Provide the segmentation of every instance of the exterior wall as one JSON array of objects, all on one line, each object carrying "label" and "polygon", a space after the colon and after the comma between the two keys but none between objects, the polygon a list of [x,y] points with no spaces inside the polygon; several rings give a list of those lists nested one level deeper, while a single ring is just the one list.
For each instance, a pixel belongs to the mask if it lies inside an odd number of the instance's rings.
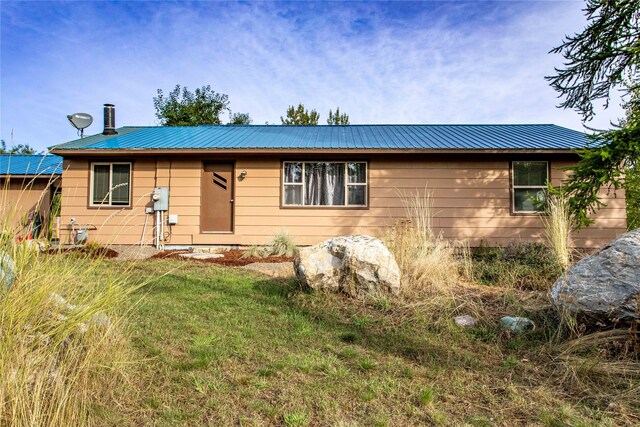
[{"label": "exterior wall", "polygon": [[48,218],[51,200],[50,183],[50,178],[16,177],[7,178],[3,176],[0,180],[0,208],[2,212],[0,221],[4,223],[2,228],[6,227],[10,230],[18,230],[22,228],[21,223],[32,209],[40,212],[43,218],[43,223],[46,223]]},{"label": "exterior wall", "polygon": [[[511,215],[510,160],[550,160],[552,183],[559,184],[565,173],[557,168],[570,164],[573,158],[565,155],[561,158],[490,155],[432,155],[415,154],[410,156],[355,156],[335,158],[335,160],[369,160],[369,209],[303,208],[284,208],[280,206],[281,160],[313,160],[319,157],[298,156],[285,159],[278,157],[251,157],[225,158],[176,156],[172,158],[138,157],[133,160],[133,208],[89,208],[89,159],[66,158],[63,176],[62,226],[69,224],[69,219],[74,216],[80,225],[92,224],[96,229],[89,232],[91,240],[107,243],[130,244],[153,244],[153,215],[145,215],[145,207],[152,205],[150,197],[154,187],[170,186],[170,213],[179,215],[178,225],[164,230],[172,233],[165,243],[172,245],[250,245],[267,243],[278,231],[287,230],[299,245],[308,245],[336,235],[361,233],[379,236],[384,227],[392,225],[404,215],[400,193],[422,193],[427,186],[434,194],[435,227],[447,238],[469,239],[470,244],[504,245],[513,240],[540,240],[544,236],[539,215]],[[200,177],[203,160],[235,161],[235,176],[246,170],[246,179],[235,179],[235,227],[233,233],[200,233]],[[605,243],[626,230],[624,193],[618,192],[617,197],[606,196],[608,207],[598,213],[595,224],[582,232],[575,239],[576,247],[595,248]],[[94,160],[126,160],[102,157]],[[65,241],[64,231],[60,240]]]}]

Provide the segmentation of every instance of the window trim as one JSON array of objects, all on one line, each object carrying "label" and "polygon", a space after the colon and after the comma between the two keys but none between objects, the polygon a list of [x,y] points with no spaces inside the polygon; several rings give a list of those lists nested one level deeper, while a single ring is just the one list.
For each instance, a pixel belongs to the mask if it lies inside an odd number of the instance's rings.
[{"label": "window trim", "polygon": [[[517,189],[546,189],[547,187],[546,183],[550,181],[550,161],[546,160],[512,160],[510,163],[509,173],[510,171],[510,194],[511,208],[510,210],[512,215],[522,215],[527,216],[540,215],[544,215],[544,211],[517,211],[515,203],[515,194]],[[515,185],[515,176],[514,165],[517,163],[526,163],[524,162],[533,163],[545,163],[546,165],[547,177],[544,185],[529,186]]]},{"label": "window trim", "polygon": [[[127,161],[115,161],[111,162],[107,161],[101,161],[97,162],[90,162],[89,169],[89,202],[88,206],[91,208],[111,208],[116,209],[131,208],[132,206],[133,169],[133,162]],[[128,204],[124,205],[112,205],[112,193],[113,165],[129,165],[129,179]],[[94,165],[109,165],[109,198],[107,203],[99,204],[94,203]]]},{"label": "window trim", "polygon": [[[370,205],[369,200],[370,193],[369,188],[369,162],[366,160],[282,160],[280,170],[281,174],[280,187],[280,209],[327,209],[350,210],[368,210]],[[304,199],[306,186],[305,181],[305,163],[343,163],[345,170],[344,188],[345,194],[345,204],[339,205],[304,205]],[[365,183],[348,183],[347,163],[361,163],[365,165]],[[298,183],[285,183],[285,165],[291,163],[302,163],[302,182]],[[302,200],[303,204],[296,205],[290,204],[285,204],[285,185],[293,185],[302,187]],[[352,205],[348,204],[348,186],[365,186],[365,204],[361,205]]]}]

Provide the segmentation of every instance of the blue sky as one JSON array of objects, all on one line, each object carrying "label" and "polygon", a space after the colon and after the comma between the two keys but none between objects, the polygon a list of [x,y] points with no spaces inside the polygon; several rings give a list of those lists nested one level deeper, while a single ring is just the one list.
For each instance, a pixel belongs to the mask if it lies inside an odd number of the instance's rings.
[{"label": "blue sky", "polygon": [[[318,111],[324,124],[329,109],[338,106],[350,115],[351,123],[553,123],[576,129],[583,129],[578,113],[556,109],[559,99],[544,79],[562,59],[547,52],[567,35],[584,28],[583,1],[479,1],[270,3],[264,2],[13,2],[1,1],[0,71],[0,135],[5,141],[32,145],[42,149],[77,137],[65,116],[78,111],[93,114],[95,123],[86,131],[90,134],[102,132],[102,103],[116,103],[117,125],[157,125],[152,101],[158,87],[167,92],[179,83],[192,89],[209,84],[215,90],[229,95],[233,112],[250,112],[255,124],[278,124],[288,105],[301,103]],[[589,125],[602,128],[623,115],[615,100],[609,110],[601,110]]]}]

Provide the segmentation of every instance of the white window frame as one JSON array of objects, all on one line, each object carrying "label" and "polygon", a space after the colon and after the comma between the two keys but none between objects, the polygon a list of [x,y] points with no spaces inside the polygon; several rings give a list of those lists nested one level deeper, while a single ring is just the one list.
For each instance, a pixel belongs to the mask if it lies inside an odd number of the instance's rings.
[{"label": "white window frame", "polygon": [[[90,167],[90,177],[89,200],[89,207],[105,207],[124,208],[131,207],[132,195],[132,187],[133,173],[132,162],[91,162]],[[113,185],[112,181],[113,175],[113,165],[128,165],[129,167],[128,200],[129,198],[128,204],[124,205],[112,205],[112,195]],[[109,187],[108,198],[104,203],[94,204],[94,174],[96,165],[106,165],[110,166],[109,171]]]},{"label": "white window frame", "polygon": [[546,167],[546,182],[549,182],[549,177],[550,173],[548,161],[535,160],[531,161],[527,160],[519,160],[517,161],[511,161],[511,207],[512,205],[511,212],[514,214],[523,214],[536,215],[543,214],[543,211],[530,211],[516,210],[515,196],[516,190],[525,189],[539,189],[546,190],[547,188],[546,183],[542,185],[531,186],[515,185],[515,163],[544,163]]},{"label": "white window frame", "polygon": [[[283,161],[281,171],[282,176],[281,185],[281,193],[282,207],[288,208],[292,207],[307,208],[330,209],[353,208],[359,209],[368,208],[368,199],[369,191],[368,174],[369,170],[367,161],[340,161],[308,160],[306,161],[300,160],[294,161]],[[307,163],[334,163],[343,164],[344,168],[344,186],[345,202],[341,205],[308,205],[304,204],[306,191],[305,168]],[[365,183],[348,183],[348,164],[355,164],[353,163],[365,164]],[[294,164],[297,163],[302,163],[302,182],[298,183],[286,183],[285,164]],[[285,193],[285,186],[302,186],[302,204],[286,204]],[[365,186],[365,192],[364,196],[365,204],[349,204],[349,186]]]}]

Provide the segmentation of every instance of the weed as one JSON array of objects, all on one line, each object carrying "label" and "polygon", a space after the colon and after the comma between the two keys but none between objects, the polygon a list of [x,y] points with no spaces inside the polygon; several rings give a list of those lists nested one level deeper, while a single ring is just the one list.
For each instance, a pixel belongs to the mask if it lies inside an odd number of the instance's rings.
[{"label": "weed", "polygon": [[373,301],[372,306],[381,311],[389,311],[391,308],[392,304],[388,297],[381,296],[377,296]]},{"label": "weed", "polygon": [[513,369],[517,367],[519,363],[517,359],[516,360],[513,356],[509,356],[502,362],[502,366],[506,368]]},{"label": "weed", "polygon": [[373,322],[372,319],[365,317],[357,316],[352,319],[352,321],[353,325],[358,328],[365,328],[371,324]]},{"label": "weed", "polygon": [[358,367],[363,371],[368,371],[373,370],[376,366],[375,362],[369,359],[362,359],[358,361]]},{"label": "weed", "polygon": [[300,412],[293,412],[284,415],[284,421],[287,427],[297,427],[309,425],[309,421],[306,415]]},{"label": "weed", "polygon": [[420,393],[418,399],[420,404],[423,405],[427,405],[432,403],[433,401],[434,396],[433,389],[431,388],[424,388]]}]

